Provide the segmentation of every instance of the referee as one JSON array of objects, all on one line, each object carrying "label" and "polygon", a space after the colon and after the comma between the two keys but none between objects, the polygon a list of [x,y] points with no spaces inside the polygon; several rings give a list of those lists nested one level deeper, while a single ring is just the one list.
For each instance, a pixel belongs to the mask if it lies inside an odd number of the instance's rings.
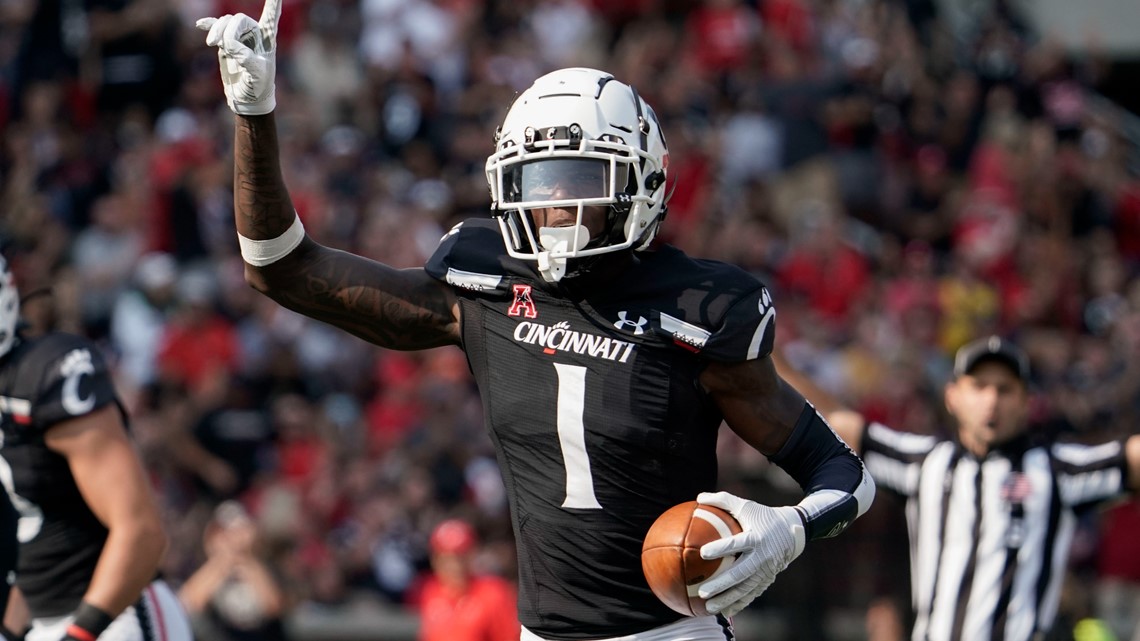
[{"label": "referee", "polygon": [[945,405],[957,424],[957,439],[949,440],[899,431],[877,423],[867,423],[862,416],[839,405],[803,375],[775,359],[781,375],[818,407],[841,437],[858,451],[878,487],[899,493],[906,499],[915,622],[912,641],[1039,641],[1050,630],[1057,612],[1063,576],[1076,521],[1075,512],[1140,487],[1140,435],[1091,446],[1044,442],[1028,431],[1028,360],[1021,348],[993,335],[967,344],[955,354],[954,379],[945,386]]}]

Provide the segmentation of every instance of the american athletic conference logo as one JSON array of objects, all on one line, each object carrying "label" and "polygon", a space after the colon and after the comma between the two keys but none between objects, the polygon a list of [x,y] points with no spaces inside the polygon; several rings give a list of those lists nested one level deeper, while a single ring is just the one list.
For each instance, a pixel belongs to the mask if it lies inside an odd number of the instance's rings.
[{"label": "american athletic conference logo", "polygon": [[614,323],[614,327],[620,330],[632,330],[633,335],[643,335],[645,332],[644,328],[648,323],[648,319],[639,315],[636,321],[632,320],[628,317],[628,312],[623,310],[618,312],[619,320]]},{"label": "american athletic conference logo", "polygon": [[524,316],[527,318],[537,318],[537,310],[532,295],[532,286],[523,284],[515,284],[513,287],[514,299],[508,310],[508,315],[513,317]]}]

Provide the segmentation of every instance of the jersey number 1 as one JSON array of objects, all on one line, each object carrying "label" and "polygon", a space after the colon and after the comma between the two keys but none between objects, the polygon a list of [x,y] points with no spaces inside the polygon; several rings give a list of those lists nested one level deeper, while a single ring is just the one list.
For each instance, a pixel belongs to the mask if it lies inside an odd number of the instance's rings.
[{"label": "jersey number 1", "polygon": [[[19,515],[18,536],[19,543],[25,543],[33,539],[40,532],[43,522],[43,513],[39,507],[16,493],[12,468],[4,458],[0,455],[0,491],[6,491],[13,506]],[[0,447],[3,443],[2,438],[0,438]],[[0,577],[1,581],[5,577]]]},{"label": "jersey number 1", "polygon": [[566,472],[566,497],[561,507],[583,509],[602,509],[595,495],[589,459],[585,443],[585,428],[583,419],[585,404],[585,379],[587,368],[582,366],[554,363],[558,378],[557,406],[556,411],[558,435]]}]

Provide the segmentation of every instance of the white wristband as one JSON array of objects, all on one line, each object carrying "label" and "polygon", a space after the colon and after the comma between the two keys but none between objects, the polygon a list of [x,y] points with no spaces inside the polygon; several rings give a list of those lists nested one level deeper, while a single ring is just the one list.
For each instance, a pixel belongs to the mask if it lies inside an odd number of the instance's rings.
[{"label": "white wristband", "polygon": [[238,238],[242,257],[248,264],[259,267],[274,263],[292,252],[301,242],[305,236],[305,231],[299,216],[295,215],[295,219],[292,225],[281,235],[271,239],[261,240],[256,240],[245,237],[239,233]]}]

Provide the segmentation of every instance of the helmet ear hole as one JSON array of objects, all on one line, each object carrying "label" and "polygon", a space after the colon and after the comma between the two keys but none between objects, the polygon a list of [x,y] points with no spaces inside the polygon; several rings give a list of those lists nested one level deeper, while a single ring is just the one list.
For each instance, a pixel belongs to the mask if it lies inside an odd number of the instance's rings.
[{"label": "helmet ear hole", "polygon": [[658,169],[645,178],[645,188],[651,193],[655,192],[664,184],[666,176],[664,170]]}]

